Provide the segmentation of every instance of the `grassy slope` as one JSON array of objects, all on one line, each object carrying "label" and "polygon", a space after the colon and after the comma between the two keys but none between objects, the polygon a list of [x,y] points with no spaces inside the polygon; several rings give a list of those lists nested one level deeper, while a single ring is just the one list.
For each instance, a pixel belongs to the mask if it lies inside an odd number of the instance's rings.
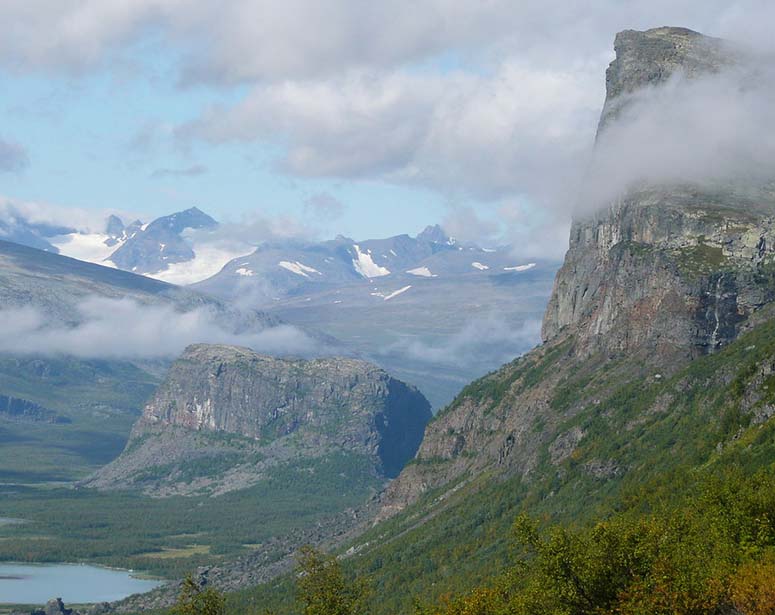
[{"label": "grassy slope", "polygon": [[[586,524],[625,508],[675,498],[699,476],[716,468],[735,466],[750,472],[775,461],[775,420],[752,422],[752,417],[775,401],[775,378],[766,374],[769,365],[775,365],[775,322],[769,320],[718,353],[698,359],[669,378],[652,376],[617,387],[617,375],[629,369],[623,362],[608,362],[595,371],[594,378],[583,373],[555,392],[554,404],[558,411],[580,399],[599,397],[600,402],[581,409],[562,429],[580,425],[587,433],[574,453],[558,466],[550,464],[548,450],[529,481],[515,477],[504,479],[485,474],[474,477],[464,488],[440,502],[432,492],[399,516],[373,529],[357,542],[368,545],[347,564],[357,572],[370,574],[376,591],[372,614],[410,612],[413,600],[431,601],[441,595],[463,591],[496,574],[508,559],[510,527],[516,514],[523,511],[564,524]],[[272,585],[246,590],[231,597],[231,612],[242,612],[245,608],[274,605],[282,612],[290,612],[291,583],[283,578]],[[583,468],[588,461],[611,460],[621,471],[608,479],[596,478]],[[488,379],[487,386],[469,387],[468,392],[480,389],[483,403],[506,388],[498,386],[497,375]]]}]

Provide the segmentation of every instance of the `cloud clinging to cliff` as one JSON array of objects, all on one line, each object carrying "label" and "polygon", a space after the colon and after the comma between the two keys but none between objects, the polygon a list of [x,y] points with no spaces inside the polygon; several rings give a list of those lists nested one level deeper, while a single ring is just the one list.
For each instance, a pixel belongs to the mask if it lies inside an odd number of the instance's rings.
[{"label": "cloud clinging to cliff", "polygon": [[590,208],[606,202],[633,186],[678,183],[723,185],[729,183],[762,185],[775,179],[775,131],[775,109],[772,104],[775,94],[775,73],[760,60],[751,58],[742,65],[729,68],[718,73],[690,79],[679,73],[662,85],[645,89],[635,94],[617,119],[602,131],[593,155],[580,204],[581,208]]}]

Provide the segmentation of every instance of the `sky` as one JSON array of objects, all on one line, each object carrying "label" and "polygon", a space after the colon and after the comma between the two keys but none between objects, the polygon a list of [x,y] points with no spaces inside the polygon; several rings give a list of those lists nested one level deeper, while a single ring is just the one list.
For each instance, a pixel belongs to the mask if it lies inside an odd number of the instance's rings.
[{"label": "sky", "polygon": [[[678,25],[768,49],[775,10],[771,2],[710,0],[630,2],[625,0],[398,0],[382,3],[345,0],[4,0],[0,5],[4,33],[0,41],[0,195],[14,202],[39,204],[40,209],[75,208],[87,219],[101,220],[106,210],[146,220],[195,205],[224,222],[247,225],[259,220],[278,234],[330,237],[340,233],[359,239],[418,232],[427,224],[441,223],[454,236],[481,241],[508,241],[537,256],[561,256],[567,243],[567,226],[578,196],[579,175],[586,166],[605,92],[604,70],[613,57],[613,36],[620,29]],[[625,140],[649,135],[648,125],[639,124]]]}]

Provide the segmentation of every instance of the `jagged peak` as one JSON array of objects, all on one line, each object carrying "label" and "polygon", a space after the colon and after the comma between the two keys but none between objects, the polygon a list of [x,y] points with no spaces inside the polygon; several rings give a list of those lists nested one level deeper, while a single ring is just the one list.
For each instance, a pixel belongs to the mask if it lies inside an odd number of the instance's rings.
[{"label": "jagged peak", "polygon": [[125,226],[121,218],[114,214],[110,214],[106,220],[106,224],[105,228],[108,235],[117,237],[123,234],[125,229]]},{"label": "jagged peak", "polygon": [[425,226],[424,230],[416,236],[416,239],[422,241],[428,241],[438,243],[449,243],[450,239],[444,230],[439,224]]}]

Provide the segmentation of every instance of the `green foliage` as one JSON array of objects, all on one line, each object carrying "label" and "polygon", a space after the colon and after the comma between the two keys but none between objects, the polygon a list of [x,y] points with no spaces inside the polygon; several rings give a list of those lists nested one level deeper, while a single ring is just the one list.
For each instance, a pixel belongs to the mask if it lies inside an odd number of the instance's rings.
[{"label": "green foliage", "polygon": [[[301,460],[276,467],[270,477],[249,488],[217,496],[154,498],[131,492],[102,492],[61,488],[0,486],[0,517],[23,518],[27,523],[0,526],[0,560],[31,562],[85,561],[148,572],[159,575],[179,578],[194,568],[246,553],[249,545],[268,541],[271,537],[290,533],[363,501],[382,483],[366,469],[372,467],[359,455],[336,454],[316,459]],[[164,552],[181,552],[181,557],[157,557]],[[210,549],[191,551],[192,543]]]},{"label": "green foliage", "polygon": [[722,248],[717,246],[711,246],[705,243],[703,237],[699,237],[698,245],[681,249],[676,251],[675,262],[683,272],[692,275],[707,275],[722,269],[728,265],[728,259],[724,256]]},{"label": "green foliage", "polygon": [[686,500],[648,515],[621,514],[579,530],[557,525],[541,529],[539,523],[522,514],[514,525],[518,558],[497,577],[462,596],[418,609],[428,615],[540,614],[577,615],[624,614],[707,615],[735,608],[744,615],[772,612],[775,601],[773,556],[775,552],[775,475],[770,471],[748,476],[740,472],[727,472],[723,477],[707,476]]},{"label": "green foliage", "polygon": [[[417,599],[424,604],[417,612],[462,615],[516,613],[572,615],[577,614],[714,613],[735,608],[744,615],[772,614],[773,551],[775,420],[759,423],[752,412],[772,397],[773,379],[764,368],[775,361],[775,320],[749,331],[733,344],[674,371],[637,358],[591,359],[573,371],[550,396],[552,413],[534,417],[543,439],[529,477],[489,473],[462,475],[457,482],[429,491],[403,513],[372,528],[358,540],[358,555],[334,561],[341,576],[326,581],[337,596],[352,584],[341,579],[367,575],[373,591],[367,605],[371,615],[406,613]],[[209,537],[194,542],[211,544],[215,558],[239,552],[237,541],[258,542],[262,539],[244,528],[288,531],[292,526],[272,526],[290,514],[282,505],[268,525],[264,519],[276,510],[255,497],[248,512],[235,500],[220,508],[201,500],[206,515],[173,520],[161,533],[167,542],[173,528],[195,527]],[[510,396],[529,387],[543,387],[548,376],[562,369],[569,345],[543,348],[539,356],[520,360],[468,387],[462,398],[508,413]],[[296,613],[297,577],[289,576],[227,596],[227,612],[241,615],[272,607],[279,613]],[[578,426],[585,433],[570,456],[553,462],[548,450],[554,438]],[[61,516],[55,502],[45,501],[32,512],[0,509],[0,514],[28,519],[50,505]],[[587,467],[598,460],[619,470],[606,476],[594,476]],[[161,515],[152,509],[148,516],[167,524],[180,502]],[[420,472],[448,462],[440,458],[418,461]],[[279,491],[295,498],[315,484],[316,479],[295,490]],[[512,520],[526,510],[530,515],[512,529]],[[201,562],[194,558],[175,566],[190,569]],[[337,607],[337,600],[314,603],[321,608]],[[140,537],[139,526],[118,535]],[[103,531],[92,516],[88,532]],[[133,557],[130,567],[149,569]],[[86,540],[86,529],[79,526],[78,540]],[[192,500],[183,500],[188,516]]]},{"label": "green foliage", "polygon": [[211,587],[207,587],[203,588],[193,580],[189,574],[184,580],[175,606],[172,610],[172,615],[224,615],[225,611],[225,599],[221,593]]},{"label": "green foliage", "polygon": [[[775,321],[770,321],[741,336],[737,341],[715,353],[699,358],[673,373],[656,368],[638,358],[588,361],[555,391],[557,409],[573,408],[558,425],[546,419],[544,427],[551,431],[528,480],[488,473],[462,476],[460,482],[432,490],[398,516],[380,524],[358,539],[359,554],[342,562],[348,570],[368,572],[375,592],[369,611],[375,615],[408,612],[415,598],[434,605],[447,597],[479,587],[477,595],[489,609],[481,612],[496,613],[492,600],[501,595],[503,570],[516,570],[507,538],[513,519],[523,510],[570,533],[552,543],[557,548],[563,545],[574,554],[577,542],[597,548],[586,534],[574,534],[618,514],[629,519],[645,519],[668,506],[674,506],[702,480],[726,468],[737,467],[744,478],[769,469],[775,458],[775,419],[759,425],[752,421],[752,405],[767,385],[760,368],[775,361]],[[245,591],[234,597],[235,605],[272,603],[280,613],[291,613],[292,582],[286,581]],[[555,466],[547,450],[552,438],[577,426],[583,429],[584,437],[568,458]],[[514,390],[522,385],[519,379],[538,364],[523,360],[505,368],[503,377]],[[701,521],[687,527],[664,530],[679,543],[705,531]],[[620,470],[603,478],[591,475],[586,464],[600,459]],[[601,528],[601,541],[623,538],[647,545],[637,532],[606,534]],[[703,547],[685,552],[701,563],[706,553],[715,553],[716,562],[736,562]],[[608,575],[601,559],[599,568],[582,569],[589,584]],[[497,377],[492,375],[480,390],[487,405]],[[564,357],[558,353],[543,369],[545,374],[553,373]],[[697,588],[699,581],[687,578],[680,582]],[[660,516],[650,526],[655,532],[662,527]],[[429,471],[442,460],[428,460]],[[735,544],[722,539],[718,545]],[[510,595],[515,586],[506,584]],[[757,585],[753,575],[748,585]]]},{"label": "green foliage", "polygon": [[309,547],[305,547],[301,549],[297,574],[298,598],[302,605],[304,615],[357,615],[365,612],[365,598],[367,594],[367,585],[362,578],[348,583],[336,557],[324,554]]},{"label": "green foliage", "polygon": [[454,402],[437,414],[433,420],[439,419],[467,400],[486,405],[490,410],[498,407],[508,395],[516,395],[541,382],[549,370],[556,365],[558,359],[567,354],[572,344],[569,339],[546,349],[540,358],[520,357],[501,369],[475,381],[464,387]]}]

